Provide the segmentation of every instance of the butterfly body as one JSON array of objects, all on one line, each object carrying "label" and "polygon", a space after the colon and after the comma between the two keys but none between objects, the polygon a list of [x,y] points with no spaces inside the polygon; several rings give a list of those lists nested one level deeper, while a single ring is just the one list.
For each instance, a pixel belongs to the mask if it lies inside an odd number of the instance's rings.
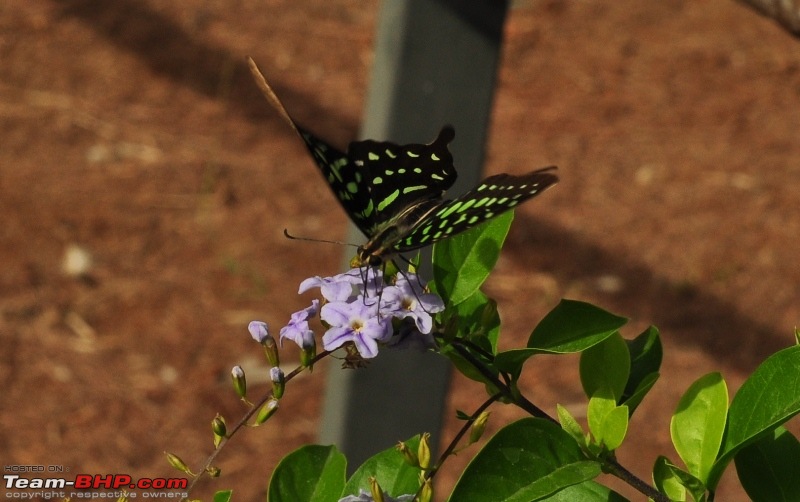
[{"label": "butterfly body", "polygon": [[352,142],[344,153],[297,125],[287,112],[250,59],[251,69],[264,95],[298,133],[335,196],[353,222],[367,238],[367,242],[358,248],[356,259],[359,265],[378,266],[394,255],[424,247],[478,225],[537,195],[558,181],[554,166],[519,175],[499,174],[487,178],[466,193],[452,200],[445,199],[444,194],[455,182],[457,175],[448,146],[455,136],[453,128],[445,125],[432,143],[399,145],[391,142],[368,140]]},{"label": "butterfly body", "polygon": [[368,236],[369,240],[364,244],[358,247],[357,254],[358,264],[375,266],[380,265],[384,258],[397,252],[411,251],[425,246],[424,242],[417,246],[406,245],[401,251],[397,249],[414,229],[439,207],[439,200],[429,199],[409,207],[402,213],[396,216],[394,220],[388,222],[378,228],[374,235]]}]

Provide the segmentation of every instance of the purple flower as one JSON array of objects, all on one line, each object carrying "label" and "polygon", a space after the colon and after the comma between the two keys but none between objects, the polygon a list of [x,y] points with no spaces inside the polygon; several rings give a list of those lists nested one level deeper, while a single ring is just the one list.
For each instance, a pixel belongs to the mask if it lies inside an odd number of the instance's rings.
[{"label": "purple flower", "polygon": [[269,333],[268,326],[266,323],[259,321],[253,321],[248,324],[248,329],[253,339],[259,343],[261,343],[269,337]]},{"label": "purple flower", "polygon": [[314,299],[309,307],[297,312],[293,313],[289,322],[286,326],[281,329],[280,334],[281,345],[284,338],[287,338],[291,340],[303,349],[311,348],[315,343],[313,331],[309,327],[308,320],[316,315],[319,308],[319,300]]},{"label": "purple flower", "polygon": [[[443,311],[444,306],[440,296],[426,292],[418,277],[414,274],[400,275],[392,286],[383,286],[382,270],[369,267],[352,269],[344,273],[324,278],[318,276],[304,280],[299,287],[299,294],[318,286],[327,303],[321,308],[321,319],[329,326],[321,341],[325,350],[333,350],[351,342],[363,359],[377,356],[379,343],[400,347],[430,348],[436,345],[430,334],[433,328],[432,314]],[[303,348],[314,347],[313,333],[308,326],[308,319],[316,314],[319,304],[315,299],[312,306],[294,314],[288,325],[280,331],[281,339],[290,338]],[[397,318],[402,322],[392,324],[392,318]],[[393,337],[393,327],[398,329]]]},{"label": "purple flower", "polygon": [[374,358],[378,352],[378,342],[386,342],[392,334],[391,319],[385,316],[379,316],[377,306],[364,304],[364,302],[356,300],[349,303],[341,302],[332,302],[323,306],[321,312],[321,318],[331,326],[322,338],[324,350],[333,350],[340,347],[348,342],[353,342],[360,355],[365,358]]},{"label": "purple flower", "polygon": [[418,330],[424,334],[429,334],[433,326],[433,320],[431,314],[444,310],[443,300],[437,295],[425,292],[417,276],[409,274],[405,276],[398,276],[394,286],[387,287],[383,290],[382,297],[383,302],[382,313],[401,319],[412,318],[415,322]]},{"label": "purple flower", "polygon": [[300,285],[298,293],[301,294],[314,287],[319,287],[324,298],[330,302],[343,302],[353,300],[360,295],[364,294],[365,284],[367,296],[373,296],[382,287],[382,271],[372,268],[362,269],[356,268],[335,276],[323,278],[317,276],[304,280]]},{"label": "purple flower", "polygon": [[[340,499],[338,502],[374,502],[375,500],[371,493],[361,489],[359,491],[359,495],[350,495]],[[390,496],[385,492],[382,493],[384,502],[408,502],[412,501],[415,495],[411,494],[400,495],[399,497],[395,498]]]},{"label": "purple flower", "polygon": [[270,380],[274,383],[283,382],[285,378],[284,372],[278,367],[274,367],[270,369]]}]

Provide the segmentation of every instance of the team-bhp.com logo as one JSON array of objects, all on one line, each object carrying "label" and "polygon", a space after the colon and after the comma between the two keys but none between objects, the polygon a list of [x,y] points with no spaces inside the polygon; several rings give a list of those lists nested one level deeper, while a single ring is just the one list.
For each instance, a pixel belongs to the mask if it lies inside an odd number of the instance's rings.
[{"label": "team-bhp.com logo", "polygon": [[[168,494],[167,490],[186,490],[188,483],[187,478],[142,478],[134,479],[131,475],[121,474],[94,475],[88,474],[76,474],[72,480],[64,477],[28,478],[15,474],[3,474],[7,498],[27,499],[40,498],[47,499],[84,498],[87,490],[125,492],[131,496],[136,496],[134,492],[127,493],[130,490],[146,490],[139,494],[143,498],[159,498]],[[9,496],[12,490],[21,490],[18,494]]]}]

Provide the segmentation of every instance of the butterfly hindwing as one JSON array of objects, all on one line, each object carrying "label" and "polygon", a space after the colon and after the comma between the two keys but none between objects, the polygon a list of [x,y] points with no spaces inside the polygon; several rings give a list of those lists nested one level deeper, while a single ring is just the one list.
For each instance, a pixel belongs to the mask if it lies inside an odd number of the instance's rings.
[{"label": "butterfly hindwing", "polygon": [[409,232],[393,246],[395,252],[404,252],[420,248],[469,229],[514,208],[521,203],[538,195],[558,181],[554,167],[548,167],[523,175],[498,174],[487,178],[471,190],[456,199],[442,202],[435,210],[431,211],[420,221],[414,224]]}]

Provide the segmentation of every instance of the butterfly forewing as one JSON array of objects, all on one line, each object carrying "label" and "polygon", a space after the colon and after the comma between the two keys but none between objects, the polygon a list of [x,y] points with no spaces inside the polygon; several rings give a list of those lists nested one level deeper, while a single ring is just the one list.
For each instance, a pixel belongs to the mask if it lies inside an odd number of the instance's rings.
[{"label": "butterfly forewing", "polygon": [[364,168],[358,166],[345,154],[302,128],[295,126],[332,191],[351,219],[364,234],[368,235],[374,225],[371,208],[373,204],[369,194],[369,175]]},{"label": "butterfly forewing", "polygon": [[390,142],[381,142],[370,140],[352,142],[345,154],[294,123],[318,167],[335,195],[353,221],[367,237],[371,237],[409,207],[425,200],[439,200],[447,189],[451,187],[457,177],[453,164],[452,156],[447,146],[454,136],[452,127],[444,127],[432,144],[414,144],[400,145]]},{"label": "butterfly forewing", "polygon": [[419,221],[413,224],[408,232],[393,245],[394,252],[404,252],[420,248],[469,229],[505,212],[514,208],[521,203],[538,195],[558,181],[554,167],[548,167],[520,176],[500,174],[487,178],[468,192],[453,200],[443,202]]},{"label": "butterfly forewing", "polygon": [[366,175],[365,188],[373,205],[370,209],[373,211],[370,216],[374,224],[366,234],[369,238],[384,225],[395,219],[410,207],[422,201],[440,199],[446,190],[452,186],[457,176],[453,164],[453,159],[447,145],[455,137],[452,127],[443,127],[435,141],[429,144],[416,144],[398,145],[394,143],[368,140],[351,143],[347,154],[353,164]]}]

